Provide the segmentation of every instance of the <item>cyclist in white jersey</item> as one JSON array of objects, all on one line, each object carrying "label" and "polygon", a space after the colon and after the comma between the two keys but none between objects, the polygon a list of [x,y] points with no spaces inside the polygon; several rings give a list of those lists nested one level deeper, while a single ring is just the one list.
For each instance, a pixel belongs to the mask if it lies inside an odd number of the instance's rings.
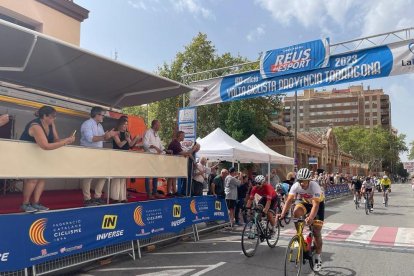
[{"label": "cyclist in white jersey", "polygon": [[289,210],[296,197],[296,203],[294,211],[294,217],[297,218],[309,213],[305,221],[309,225],[313,224],[313,230],[315,245],[315,250],[316,254],[313,255],[314,260],[314,270],[319,271],[322,266],[321,254],[322,248],[322,237],[321,232],[324,219],[324,195],[317,181],[312,180],[311,172],[307,168],[303,168],[298,171],[297,177],[297,181],[290,189],[286,203],[278,219],[283,219]]},{"label": "cyclist in white jersey", "polygon": [[372,212],[373,211],[374,197],[375,184],[373,180],[369,177],[367,177],[363,183],[362,186],[362,192],[364,196],[366,192],[370,192],[370,196],[369,198],[371,205],[370,211]]}]

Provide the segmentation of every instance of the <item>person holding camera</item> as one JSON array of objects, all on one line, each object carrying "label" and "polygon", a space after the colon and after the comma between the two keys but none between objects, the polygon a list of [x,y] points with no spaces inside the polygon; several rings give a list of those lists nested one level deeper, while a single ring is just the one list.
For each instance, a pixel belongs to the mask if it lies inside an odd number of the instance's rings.
[{"label": "person holding camera", "polygon": [[[38,118],[31,121],[27,124],[20,138],[20,140],[36,143],[42,150],[54,150],[74,142],[76,137],[72,136],[62,139],[59,138],[55,125],[56,115],[56,110],[50,106],[43,106],[34,114]],[[21,206],[21,210],[27,212],[46,211],[50,209],[40,204],[40,198],[43,192],[45,184],[45,179],[25,179],[23,186],[23,202]],[[31,201],[32,196],[33,196],[33,200]]]},{"label": "person holding camera", "polygon": [[[117,129],[118,133],[113,138],[113,149],[120,150],[128,150],[136,145],[141,138],[139,135],[133,138],[131,136],[127,129],[128,129],[128,120],[126,116],[122,116],[118,119],[116,131]],[[111,184],[110,198],[114,201],[118,203],[127,203],[127,193],[126,178],[113,178]]]}]

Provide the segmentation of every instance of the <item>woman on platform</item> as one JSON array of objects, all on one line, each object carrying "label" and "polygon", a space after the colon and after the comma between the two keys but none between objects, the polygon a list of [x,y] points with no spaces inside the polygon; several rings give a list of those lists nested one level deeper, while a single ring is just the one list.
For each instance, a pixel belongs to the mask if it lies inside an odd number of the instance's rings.
[{"label": "woman on platform", "polygon": [[[118,121],[116,130],[120,133],[118,135],[114,136],[113,141],[113,149],[124,150],[128,150],[136,145],[139,140],[141,140],[141,137],[137,135],[136,137],[132,139],[130,134],[127,129],[128,129],[128,120],[123,115]],[[127,203],[126,180],[127,179],[123,178],[121,179],[112,179],[111,185],[110,198],[114,201],[118,203]]]},{"label": "woman on platform", "polygon": [[[42,150],[53,150],[75,142],[75,137],[73,136],[63,139],[59,139],[55,124],[56,114],[56,110],[50,106],[43,106],[34,114],[37,118],[29,122],[26,126],[20,138],[20,140],[36,143]],[[45,179],[25,179],[23,186],[23,202],[21,206],[21,210],[28,212],[46,211],[50,209],[42,205],[39,201],[44,189],[45,183]],[[33,200],[31,201],[32,196],[33,196]]]}]

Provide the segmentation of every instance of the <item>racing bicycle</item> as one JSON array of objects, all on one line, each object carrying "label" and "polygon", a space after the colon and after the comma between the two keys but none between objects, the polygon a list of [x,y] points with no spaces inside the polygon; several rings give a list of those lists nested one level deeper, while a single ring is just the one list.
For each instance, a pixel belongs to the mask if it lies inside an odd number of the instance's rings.
[{"label": "racing bicycle", "polygon": [[250,257],[254,256],[255,253],[259,244],[265,240],[270,248],[274,248],[279,240],[280,230],[280,226],[276,221],[275,227],[275,231],[273,231],[270,221],[262,217],[266,217],[260,208],[256,207],[252,209],[253,213],[251,217],[245,225],[242,233],[241,242],[242,250],[245,256]]},{"label": "racing bicycle", "polygon": [[285,256],[285,261],[284,268],[285,276],[297,275],[295,276],[301,275],[302,266],[308,261],[311,269],[313,270],[314,266],[313,260],[313,256],[315,253],[315,248],[313,236],[313,227],[311,224],[309,227],[309,233],[306,239],[303,235],[303,230],[305,226],[305,216],[300,217],[292,219],[294,223],[297,223],[297,232],[291,239],[288,244]]}]

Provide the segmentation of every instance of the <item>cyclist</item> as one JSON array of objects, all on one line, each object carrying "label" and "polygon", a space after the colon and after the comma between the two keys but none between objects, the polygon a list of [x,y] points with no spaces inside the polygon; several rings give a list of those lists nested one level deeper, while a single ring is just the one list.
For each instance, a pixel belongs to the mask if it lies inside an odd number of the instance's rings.
[{"label": "cyclist", "polygon": [[368,176],[362,184],[362,194],[364,195],[367,193],[369,193],[369,198],[367,199],[371,202],[370,208],[371,206],[370,211],[373,212],[374,196],[374,188],[375,184],[372,180],[371,177]]},{"label": "cyclist", "polygon": [[285,200],[285,199],[288,194],[290,187],[288,183],[281,183],[276,185],[276,189],[277,193],[281,195],[281,199],[284,200]]},{"label": "cyclist", "polygon": [[388,177],[387,175],[384,175],[380,182],[381,188],[382,186],[383,196],[383,204],[385,204],[385,195],[387,191],[388,190],[390,194],[391,190],[391,181]]},{"label": "cyclist", "polygon": [[316,254],[313,255],[314,269],[316,271],[320,271],[322,264],[321,254],[322,250],[322,237],[321,232],[324,219],[324,195],[318,182],[311,180],[312,176],[310,171],[306,168],[301,168],[297,174],[297,182],[292,186],[288,196],[287,201],[283,209],[279,219],[283,219],[290,209],[290,207],[297,196],[296,205],[294,211],[294,217],[297,218],[309,213],[305,221],[309,225],[313,224],[313,231],[315,246],[315,250]]},{"label": "cyclist", "polygon": [[361,199],[361,191],[362,183],[358,178],[357,176],[354,176],[353,175],[351,184],[354,192],[354,201],[356,201],[357,196],[360,201]]},{"label": "cyclist", "polygon": [[275,212],[277,200],[277,196],[276,192],[271,185],[265,182],[266,178],[262,175],[255,176],[255,181],[256,185],[252,188],[249,199],[246,205],[247,209],[251,208],[252,201],[253,201],[256,194],[257,194],[263,197],[259,201],[258,206],[267,217],[271,224],[273,229],[272,230],[274,233],[275,223]]}]

